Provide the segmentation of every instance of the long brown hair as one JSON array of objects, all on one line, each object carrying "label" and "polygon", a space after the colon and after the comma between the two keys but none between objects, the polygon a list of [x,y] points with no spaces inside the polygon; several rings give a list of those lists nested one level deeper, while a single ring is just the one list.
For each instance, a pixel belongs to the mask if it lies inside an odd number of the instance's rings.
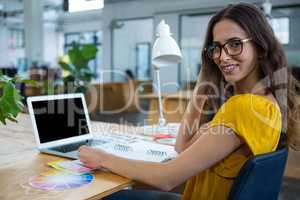
[{"label": "long brown hair", "polygon": [[[275,97],[280,107],[283,118],[283,125],[282,130],[285,134],[287,130],[291,133],[292,132],[287,122],[293,119],[295,123],[295,114],[290,113],[290,108],[295,108],[297,104],[295,98],[295,91],[297,80],[292,77],[287,67],[288,66],[286,57],[282,46],[276,38],[272,29],[262,11],[257,7],[251,4],[245,3],[235,4],[229,5],[215,14],[209,22],[202,52],[202,64],[198,82],[198,83],[195,89],[197,95],[206,95],[210,97],[206,104],[204,110],[210,112],[202,112],[203,117],[201,116],[202,123],[207,122],[211,117],[220,107],[226,99],[233,95],[232,87],[225,81],[220,70],[213,60],[209,58],[206,49],[213,41],[213,31],[215,24],[224,19],[230,19],[239,25],[248,35],[256,48],[258,57],[258,64],[261,71],[261,77],[266,86],[268,92],[271,92]],[[216,95],[216,88],[218,91],[219,95]],[[296,142],[294,138],[290,143]],[[295,138],[295,133],[292,133],[293,137]],[[202,84],[204,82],[211,84]],[[215,85],[214,89],[211,85]]]}]

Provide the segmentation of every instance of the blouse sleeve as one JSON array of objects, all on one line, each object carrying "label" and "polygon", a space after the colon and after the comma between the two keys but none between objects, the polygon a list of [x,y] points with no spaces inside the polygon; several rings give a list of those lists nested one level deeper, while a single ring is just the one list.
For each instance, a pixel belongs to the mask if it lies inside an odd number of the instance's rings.
[{"label": "blouse sleeve", "polygon": [[259,154],[265,153],[276,150],[279,141],[281,130],[281,114],[279,110],[274,103],[264,97],[250,94],[244,95],[238,95],[234,96],[227,100],[218,111],[210,123],[210,127],[219,126],[225,126],[232,129],[243,141],[247,144],[254,155]]}]

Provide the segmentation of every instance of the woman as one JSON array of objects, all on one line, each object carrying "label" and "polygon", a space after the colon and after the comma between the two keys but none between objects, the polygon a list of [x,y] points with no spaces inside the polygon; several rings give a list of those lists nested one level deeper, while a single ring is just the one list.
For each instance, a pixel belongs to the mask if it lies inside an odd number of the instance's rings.
[{"label": "woman", "polygon": [[[89,167],[96,168],[103,167],[123,176],[146,183],[167,191],[189,179],[186,186],[182,199],[205,200],[215,199],[219,200],[227,199],[231,186],[240,169],[247,159],[251,156],[275,151],[279,143],[281,133],[286,130],[285,120],[287,107],[282,97],[286,95],[285,90],[275,88],[279,85],[287,82],[286,77],[287,62],[282,47],[276,39],[262,12],[254,6],[246,3],[241,3],[234,5],[230,5],[220,11],[210,20],[202,54],[202,67],[197,87],[195,88],[193,98],[189,104],[182,122],[177,139],[175,148],[179,155],[173,160],[163,163],[154,163],[129,160],[112,155],[105,152],[87,147],[80,147],[80,160]],[[179,197],[168,193],[123,190],[106,198],[110,199],[179,199]]]}]

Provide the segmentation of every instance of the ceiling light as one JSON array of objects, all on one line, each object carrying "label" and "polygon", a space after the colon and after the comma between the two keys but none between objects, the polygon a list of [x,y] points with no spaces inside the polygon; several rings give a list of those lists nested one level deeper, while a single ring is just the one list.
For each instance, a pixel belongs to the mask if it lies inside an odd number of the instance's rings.
[{"label": "ceiling light", "polygon": [[104,7],[104,0],[69,0],[68,3],[69,3],[68,8],[69,8],[68,11],[71,12],[76,12],[92,10],[101,9]]}]

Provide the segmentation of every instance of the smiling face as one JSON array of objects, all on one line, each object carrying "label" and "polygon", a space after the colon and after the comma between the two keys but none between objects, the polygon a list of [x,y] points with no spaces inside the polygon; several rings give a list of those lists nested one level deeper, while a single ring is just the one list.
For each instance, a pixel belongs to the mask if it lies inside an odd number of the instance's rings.
[{"label": "smiling face", "polygon": [[[242,43],[243,48],[239,55],[228,55],[226,51],[222,47],[220,56],[212,59],[219,68],[224,76],[225,80],[233,84],[242,81],[259,78],[257,76],[258,67],[257,62],[257,56],[256,49],[254,45],[251,40]],[[222,46],[227,43],[226,47],[234,49],[236,44],[229,41],[240,41],[249,38],[247,34],[238,24],[233,21],[229,19],[224,19],[215,24],[213,31],[213,42]],[[229,54],[234,54],[233,52]]]}]

